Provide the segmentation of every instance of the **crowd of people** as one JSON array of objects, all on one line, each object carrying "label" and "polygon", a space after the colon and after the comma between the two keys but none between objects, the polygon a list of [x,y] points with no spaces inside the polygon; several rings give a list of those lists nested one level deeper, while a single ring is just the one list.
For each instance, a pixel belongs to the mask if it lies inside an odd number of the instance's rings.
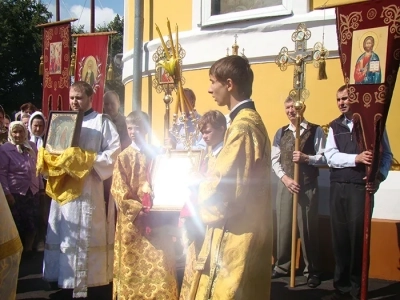
[{"label": "crowd of people", "polygon": [[[331,169],[330,205],[333,249],[335,261],[334,284],[335,292],[326,299],[358,299],[360,295],[364,199],[366,191],[374,194],[388,174],[392,156],[386,132],[382,141],[382,157],[376,183],[366,185],[366,167],[372,163],[372,152],[360,150],[354,137],[351,105],[346,86],[340,87],[335,95],[340,116],[331,122],[327,137],[321,127],[302,118],[300,125],[300,151],[295,151],[296,113],[293,99],[289,97],[282,103],[290,123],[277,130],[271,146],[266,128],[251,97],[254,74],[247,60],[239,56],[229,56],[214,62],[209,72],[210,86],[208,91],[219,107],[226,106],[230,112],[226,117],[216,109],[196,116],[197,124],[190,131],[200,130],[199,138],[193,140],[193,149],[206,149],[199,171],[191,173],[190,195],[175,223],[183,232],[181,239],[186,253],[186,265],[182,284],[177,280],[175,247],[176,239],[163,223],[163,218],[152,211],[152,188],[149,173],[151,162],[164,150],[148,144],[146,136],[151,130],[149,115],[142,111],[133,111],[125,118],[120,112],[120,101],[117,93],[109,91],[104,94],[104,115],[92,110],[93,89],[88,83],[79,81],[71,84],[69,96],[71,110],[84,113],[78,148],[73,155],[64,158],[69,172],[85,173],[79,192],[70,197],[50,199],[45,193],[48,177],[36,173],[38,151],[42,146],[47,124],[45,116],[30,103],[23,105],[15,121],[7,124],[4,110],[0,110],[0,201],[0,278],[2,299],[14,299],[21,254],[29,258],[34,251],[44,251],[43,278],[59,288],[71,290],[71,298],[87,298],[89,288],[113,284],[113,299],[178,299],[182,300],[215,299],[270,299],[271,279],[290,275],[290,257],[292,200],[293,194],[299,194],[297,222],[305,265],[303,273],[310,288],[320,286],[322,272],[319,259],[318,224],[318,167],[328,165]],[[273,240],[271,180],[272,173],[279,178],[276,197],[277,237],[275,264],[271,264]],[[194,108],[196,99],[192,90],[185,88],[185,93]],[[180,140],[171,135],[170,142],[174,148],[181,149]],[[300,164],[299,181],[294,180],[294,166]],[[189,129],[184,124],[179,124],[178,132]]]}]

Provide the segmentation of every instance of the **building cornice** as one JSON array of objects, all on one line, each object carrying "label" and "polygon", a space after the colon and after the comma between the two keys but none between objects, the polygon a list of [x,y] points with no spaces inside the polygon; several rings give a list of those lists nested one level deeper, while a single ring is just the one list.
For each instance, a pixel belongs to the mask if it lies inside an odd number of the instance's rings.
[{"label": "building cornice", "polygon": [[[240,47],[240,53],[244,47],[244,54],[252,64],[258,64],[274,62],[276,57],[283,46],[285,46],[292,50],[294,49],[294,44],[291,39],[291,35],[300,23],[305,22],[312,35],[308,43],[308,47],[312,48],[316,42],[322,42],[323,36],[325,47],[329,50],[330,54],[329,58],[338,58],[338,49],[336,29],[336,17],[333,8],[325,11],[313,11],[309,13],[287,17],[282,17],[266,22],[255,21],[230,24],[223,26],[208,27],[204,29],[197,28],[190,31],[180,32],[179,37],[180,44],[186,52],[186,56],[183,60],[183,71],[209,68],[213,62],[226,55],[226,49],[231,47],[234,41],[234,35],[238,34],[238,43]],[[143,70],[142,74],[145,77],[155,73],[155,64],[152,58],[154,53],[161,44],[159,38],[151,41],[144,43]],[[122,80],[124,84],[132,80],[133,66],[133,49],[124,53],[123,58],[124,66]]]}]

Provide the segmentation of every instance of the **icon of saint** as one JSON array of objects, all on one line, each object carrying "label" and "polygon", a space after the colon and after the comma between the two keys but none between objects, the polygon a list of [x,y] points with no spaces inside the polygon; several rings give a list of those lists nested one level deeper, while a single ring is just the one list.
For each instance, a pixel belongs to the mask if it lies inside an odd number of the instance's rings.
[{"label": "icon of saint", "polygon": [[87,71],[85,75],[84,80],[86,82],[92,86],[94,85],[95,79],[94,73],[93,70],[93,61],[89,60],[87,64]]},{"label": "icon of saint", "polygon": [[381,72],[380,61],[379,57],[373,50],[375,43],[375,39],[371,36],[367,36],[363,42],[364,53],[357,60],[354,72],[354,76],[355,84],[377,84],[381,83]]}]

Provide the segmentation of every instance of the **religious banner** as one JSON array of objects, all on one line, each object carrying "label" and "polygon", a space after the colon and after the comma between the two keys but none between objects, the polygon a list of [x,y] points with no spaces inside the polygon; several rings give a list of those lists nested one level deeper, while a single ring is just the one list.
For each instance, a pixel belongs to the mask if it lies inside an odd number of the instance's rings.
[{"label": "religious banner", "polygon": [[108,55],[108,44],[109,32],[103,33],[75,35],[77,39],[76,67],[75,68],[75,81],[85,81],[91,85],[94,91],[92,107],[99,113],[103,113],[103,99],[104,87],[106,79],[106,70]]},{"label": "religious banner", "polygon": [[344,79],[348,87],[349,99],[352,106],[354,126],[354,130],[361,150],[372,150],[374,155],[373,163],[368,170],[368,182],[374,182],[379,169],[381,142],[396,80],[400,59],[400,8],[398,0],[379,0],[341,6],[336,8],[339,51]]},{"label": "religious banner", "polygon": [[69,110],[69,94],[70,78],[69,74],[70,60],[70,49],[71,23],[69,23],[75,19],[39,25],[38,27],[43,27],[43,55],[41,58],[41,70],[39,70],[43,75],[43,87],[42,112],[47,119],[50,110]]}]

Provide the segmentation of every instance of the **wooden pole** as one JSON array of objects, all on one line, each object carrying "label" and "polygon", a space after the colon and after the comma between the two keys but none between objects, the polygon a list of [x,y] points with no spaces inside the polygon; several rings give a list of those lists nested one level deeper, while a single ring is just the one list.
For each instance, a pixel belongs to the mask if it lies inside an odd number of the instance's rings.
[{"label": "wooden pole", "polygon": [[362,265],[361,284],[361,300],[368,300],[368,288],[369,266],[369,254],[370,250],[371,222],[371,204],[373,195],[366,191],[365,198],[364,222],[363,241]]},{"label": "wooden pole", "polygon": [[[297,215],[299,194],[294,192],[293,196],[292,223],[292,236],[291,255],[291,259],[290,282],[290,287],[295,287],[296,260],[297,233]],[[294,105],[296,112],[296,122],[295,145],[295,151],[300,151],[300,127],[304,105],[300,100],[297,100]],[[294,181],[299,184],[299,163],[294,163]],[[300,91],[298,91],[298,97],[300,97]]]},{"label": "wooden pole", "polygon": [[56,21],[60,21],[60,0],[56,0]]},{"label": "wooden pole", "polygon": [[91,6],[90,11],[91,15],[90,22],[90,33],[94,33],[95,31],[95,0],[91,0]]}]

